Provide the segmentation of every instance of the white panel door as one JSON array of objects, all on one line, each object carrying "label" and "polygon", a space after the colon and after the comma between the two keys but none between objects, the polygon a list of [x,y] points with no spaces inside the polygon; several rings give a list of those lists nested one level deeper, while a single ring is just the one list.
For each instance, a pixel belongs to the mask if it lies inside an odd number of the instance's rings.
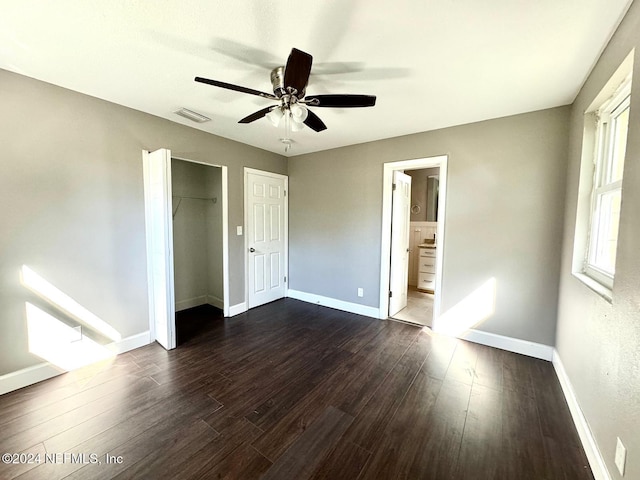
[{"label": "white panel door", "polygon": [[247,224],[246,229],[248,253],[248,309],[285,297],[286,257],[286,177],[281,175],[247,169],[245,186],[246,190],[246,202]]},{"label": "white panel door", "polygon": [[150,153],[143,151],[143,168],[145,203],[145,215],[148,279],[150,319],[152,334],[157,342],[167,349],[176,348],[174,290],[172,213],[171,204],[171,152],[165,149],[161,149]]},{"label": "white panel door", "polygon": [[389,316],[393,316],[407,306],[408,275],[409,261],[410,208],[411,196],[411,177],[399,171],[394,171],[394,188],[392,196],[392,209],[390,283]]}]

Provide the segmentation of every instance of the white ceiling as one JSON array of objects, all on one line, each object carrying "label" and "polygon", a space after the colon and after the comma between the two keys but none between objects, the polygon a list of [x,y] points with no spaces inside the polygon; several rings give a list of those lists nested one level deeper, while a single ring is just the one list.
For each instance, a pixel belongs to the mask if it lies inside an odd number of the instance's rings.
[{"label": "white ceiling", "polygon": [[[285,63],[293,46],[315,57],[307,94],[358,93],[377,95],[377,105],[371,109],[314,109],[329,128],[319,134],[308,129],[294,134],[295,143],[288,156],[570,104],[632,0],[341,0],[145,0],[0,0],[0,68],[6,69],[284,155],[280,132],[265,119],[246,125],[236,121],[270,104],[268,100],[193,82],[196,75],[270,92],[269,70]],[[171,113],[183,106],[209,116],[214,121],[199,125]]]}]

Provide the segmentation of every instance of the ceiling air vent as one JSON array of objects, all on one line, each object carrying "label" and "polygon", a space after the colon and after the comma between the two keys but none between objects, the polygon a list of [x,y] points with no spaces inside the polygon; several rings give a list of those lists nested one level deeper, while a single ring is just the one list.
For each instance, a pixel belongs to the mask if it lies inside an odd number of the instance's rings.
[{"label": "ceiling air vent", "polygon": [[191,110],[185,108],[181,108],[181,109],[175,112],[176,114],[198,123],[204,123],[212,120],[210,118],[198,113]]}]

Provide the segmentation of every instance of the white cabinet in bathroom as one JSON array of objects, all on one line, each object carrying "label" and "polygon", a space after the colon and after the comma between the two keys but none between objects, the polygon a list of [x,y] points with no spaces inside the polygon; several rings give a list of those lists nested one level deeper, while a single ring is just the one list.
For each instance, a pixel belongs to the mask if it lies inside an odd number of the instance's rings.
[{"label": "white cabinet in bathroom", "polygon": [[411,286],[418,287],[419,264],[420,252],[419,245],[426,244],[428,239],[435,239],[437,224],[436,222],[418,222],[412,221],[410,223],[409,266],[409,273],[408,284]]},{"label": "white cabinet in bathroom", "polygon": [[419,259],[418,283],[417,288],[422,291],[426,291],[430,293],[434,293],[435,285],[436,263],[436,249],[434,245],[419,245]]}]

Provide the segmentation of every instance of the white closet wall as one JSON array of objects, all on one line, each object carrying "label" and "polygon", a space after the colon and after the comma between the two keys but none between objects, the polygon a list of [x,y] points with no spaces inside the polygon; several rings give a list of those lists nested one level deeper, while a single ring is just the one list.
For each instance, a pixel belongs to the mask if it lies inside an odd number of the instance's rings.
[{"label": "white closet wall", "polygon": [[208,303],[222,309],[224,307],[223,282],[223,254],[222,233],[223,223],[221,202],[222,186],[222,172],[221,168],[206,167],[206,174],[207,190],[217,199],[216,203],[210,202],[206,202],[207,236],[207,269]]}]

